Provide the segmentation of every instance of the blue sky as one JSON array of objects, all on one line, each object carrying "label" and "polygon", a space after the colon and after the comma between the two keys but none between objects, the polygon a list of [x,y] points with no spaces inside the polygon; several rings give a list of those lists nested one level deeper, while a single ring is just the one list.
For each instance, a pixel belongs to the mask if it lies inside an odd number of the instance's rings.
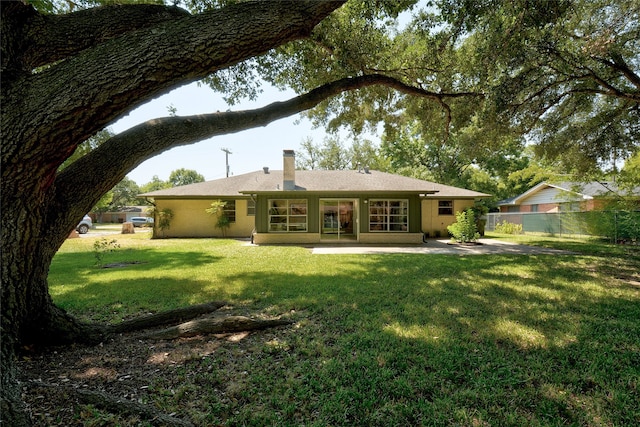
[{"label": "blue sky", "polygon": [[[297,149],[305,138],[311,137],[315,143],[321,143],[327,134],[321,129],[312,129],[311,122],[296,115],[272,123],[268,126],[208,139],[192,145],[175,148],[148,160],[129,173],[128,177],[140,185],[146,184],[156,175],[163,180],[167,180],[172,170],[183,168],[195,170],[209,180],[225,177],[225,154],[221,148],[230,149],[229,161],[231,174],[236,175],[261,169],[265,166],[275,169],[282,169],[282,149]],[[169,115],[169,106],[175,107],[177,115],[182,116],[208,113],[217,111],[250,109],[264,106],[275,101],[288,99],[296,95],[291,92],[281,92],[269,86],[256,102],[249,101],[230,107],[225,103],[220,94],[213,91],[207,86],[194,83],[174,90],[138,108],[109,127],[117,134],[144,121]]]}]

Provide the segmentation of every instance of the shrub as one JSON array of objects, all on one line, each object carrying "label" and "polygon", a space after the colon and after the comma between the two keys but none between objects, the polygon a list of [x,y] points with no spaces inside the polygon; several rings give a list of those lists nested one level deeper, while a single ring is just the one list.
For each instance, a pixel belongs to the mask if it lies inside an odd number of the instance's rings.
[{"label": "shrub", "polygon": [[216,217],[216,221],[215,226],[221,230],[224,237],[226,229],[230,227],[231,223],[224,210],[227,204],[227,203],[221,200],[216,200],[211,203],[211,208],[204,209],[206,212]]},{"label": "shrub", "polygon": [[468,208],[466,211],[460,212],[456,212],[456,218],[457,222],[447,227],[447,229],[455,241],[465,243],[474,242],[481,237],[477,230],[474,210]]},{"label": "shrub", "polygon": [[164,237],[165,230],[170,228],[171,222],[174,216],[173,210],[166,208],[159,211],[154,207],[152,210],[154,213],[154,217],[157,217],[157,227],[154,227],[153,238],[157,237],[155,232],[159,229],[162,233]]},{"label": "shrub", "polygon": [[104,255],[107,253],[113,252],[120,247],[119,243],[115,239],[109,240],[105,238],[102,238],[93,242],[93,252],[96,259],[96,265],[102,268],[103,264]]},{"label": "shrub", "polygon": [[504,219],[502,222],[495,225],[495,230],[497,233],[508,234],[523,234],[523,228],[521,224],[516,224],[508,222]]},{"label": "shrub", "polygon": [[613,242],[617,242],[636,241],[640,240],[640,212],[629,210],[611,210],[609,211],[593,211],[586,213],[582,218],[586,230],[589,234],[606,238]]}]

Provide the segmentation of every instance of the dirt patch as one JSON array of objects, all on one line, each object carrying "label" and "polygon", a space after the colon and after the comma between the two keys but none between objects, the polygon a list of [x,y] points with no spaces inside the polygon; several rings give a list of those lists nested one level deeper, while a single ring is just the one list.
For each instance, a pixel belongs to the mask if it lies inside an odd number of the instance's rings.
[{"label": "dirt patch", "polygon": [[[164,341],[142,339],[139,334],[120,334],[96,346],[73,345],[24,354],[18,362],[24,391],[23,396],[35,426],[107,426],[166,425],[160,421],[129,413],[118,414],[89,405],[80,395],[85,390],[146,406],[177,419],[189,420],[196,425],[204,425],[190,419],[188,412],[180,413],[181,408],[163,409],[163,399],[171,400],[185,388],[196,388],[203,387],[203,391],[215,386],[203,380],[215,365],[231,374],[235,362],[232,355],[241,352],[246,352],[276,338],[279,334],[287,333],[287,329],[275,329],[264,331],[220,334]],[[220,383],[217,387],[223,399],[227,386]],[[188,407],[207,407],[193,400]],[[203,392],[195,395],[207,395]]]}]

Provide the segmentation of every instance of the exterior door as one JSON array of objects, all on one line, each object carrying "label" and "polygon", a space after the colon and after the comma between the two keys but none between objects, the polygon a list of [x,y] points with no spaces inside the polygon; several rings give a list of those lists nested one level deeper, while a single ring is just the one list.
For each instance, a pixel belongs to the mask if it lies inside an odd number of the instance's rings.
[{"label": "exterior door", "polygon": [[326,199],[320,199],[320,220],[321,238],[324,240],[357,240],[357,215],[356,202],[352,200]]}]

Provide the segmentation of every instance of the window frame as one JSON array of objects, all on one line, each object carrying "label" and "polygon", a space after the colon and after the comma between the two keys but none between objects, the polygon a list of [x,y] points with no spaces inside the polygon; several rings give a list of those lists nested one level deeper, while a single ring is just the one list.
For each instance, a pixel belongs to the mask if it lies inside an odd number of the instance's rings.
[{"label": "window frame", "polygon": [[251,199],[247,199],[247,216],[255,216],[256,214],[256,204],[255,200]]},{"label": "window frame", "polygon": [[438,215],[441,216],[453,216],[454,212],[454,202],[451,198],[446,200],[438,200]]},{"label": "window frame", "polygon": [[[237,214],[236,209],[236,200],[234,199],[224,199],[222,200],[225,204],[223,208],[223,213],[228,219],[230,224],[231,223],[236,223]],[[229,208],[231,204],[232,208]]]},{"label": "window frame", "polygon": [[[304,233],[308,232],[308,199],[268,199],[268,233]],[[282,205],[274,205],[275,201]]]},{"label": "window frame", "polygon": [[[399,232],[404,233],[409,231],[409,199],[370,199],[368,203],[368,231],[376,233],[390,233]],[[391,205],[396,203],[400,205]]]}]

